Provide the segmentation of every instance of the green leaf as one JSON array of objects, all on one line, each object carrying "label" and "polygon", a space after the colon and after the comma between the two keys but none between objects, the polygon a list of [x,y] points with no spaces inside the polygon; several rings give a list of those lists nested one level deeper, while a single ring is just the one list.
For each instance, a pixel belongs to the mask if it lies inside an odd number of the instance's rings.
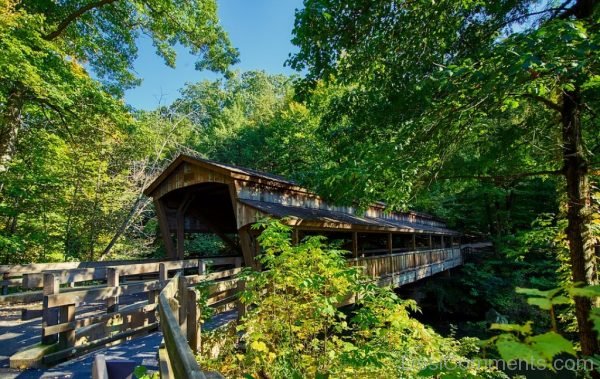
[{"label": "green leaf", "polygon": [[532,323],[533,322],[529,321],[523,325],[515,324],[501,324],[493,323],[490,327],[491,330],[497,330],[509,332],[517,332],[524,335],[530,335],[532,332]]},{"label": "green leaf", "polygon": [[553,298],[552,299],[551,301],[553,305],[571,304],[573,301],[569,297],[563,296],[558,296]]},{"label": "green leaf", "polygon": [[549,362],[556,355],[562,353],[567,353],[575,356],[576,352],[571,342],[569,341],[559,334],[551,331],[547,333],[530,337],[526,340],[531,344],[533,348],[545,357]]},{"label": "green leaf", "polygon": [[532,362],[536,363],[540,361],[545,361],[544,356],[530,346],[524,343],[514,340],[499,340],[496,344],[499,353],[504,360],[508,362],[522,360],[520,361]]},{"label": "green leaf", "polygon": [[517,293],[522,294],[529,296],[541,297],[546,298],[551,298],[557,294],[561,289],[562,288],[557,288],[549,290],[544,291],[534,288],[525,288],[517,287],[515,290]]},{"label": "green leaf", "polygon": [[569,293],[573,296],[587,297],[592,298],[600,296],[600,285],[596,285],[592,286],[588,286],[579,288],[570,288]]},{"label": "green leaf", "polygon": [[527,300],[528,304],[536,306],[544,310],[550,310],[552,306],[552,301],[545,298],[528,298]]}]

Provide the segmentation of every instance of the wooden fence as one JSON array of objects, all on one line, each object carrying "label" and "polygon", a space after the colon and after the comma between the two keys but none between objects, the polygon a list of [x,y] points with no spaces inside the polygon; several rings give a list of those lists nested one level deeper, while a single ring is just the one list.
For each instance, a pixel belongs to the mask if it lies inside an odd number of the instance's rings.
[{"label": "wooden fence", "polygon": [[460,248],[457,247],[453,248],[449,248],[426,250],[420,250],[350,259],[351,264],[364,267],[365,273],[374,279],[378,279],[385,284],[404,284],[444,271],[462,264],[462,256]]},{"label": "wooden fence", "polygon": [[239,292],[243,290],[243,282],[234,276],[241,272],[241,267],[235,269],[217,272],[206,275],[183,276],[178,274],[164,287],[159,296],[160,327],[164,338],[164,343],[159,350],[159,366],[161,378],[202,379],[206,377],[196,361],[195,356],[201,349],[201,318],[202,310],[198,303],[198,290],[194,287],[203,281],[209,284],[202,290],[207,291],[207,300],[206,305],[214,309],[214,315],[237,308],[239,317],[245,313],[239,300]]},{"label": "wooden fence", "polygon": [[[0,273],[4,278],[1,282],[3,294],[0,298],[0,304],[5,303],[23,302],[27,303],[39,301],[43,299],[43,283],[44,274],[50,273],[54,274],[60,285],[68,284],[70,288],[80,284],[90,288],[94,286],[102,287],[106,281],[108,268],[119,268],[121,281],[134,279],[139,280],[157,277],[159,264],[164,263],[168,270],[185,269],[197,267],[199,259],[178,260],[149,260],[144,261],[137,260],[125,261],[87,262],[73,262],[19,265],[0,265]],[[240,257],[215,257],[200,259],[205,261],[209,261],[214,265],[225,265],[234,263]],[[21,291],[7,295],[9,288],[14,288]],[[69,292],[69,289],[63,288],[62,292]]]},{"label": "wooden fence", "polygon": [[[120,265],[109,267],[78,268],[73,272],[52,269],[42,274],[42,340],[44,344],[52,344],[56,348],[42,359],[46,365],[67,359],[94,348],[112,344],[158,328],[162,331],[164,342],[159,350],[161,378],[204,378],[203,374],[195,359],[201,348],[201,310],[198,304],[198,284],[205,283],[202,287],[203,295],[207,298],[206,305],[214,309],[215,314],[238,308],[238,319],[245,311],[238,299],[245,284],[235,276],[241,271],[241,258],[211,258],[213,265],[234,265],[233,269],[206,273],[206,260],[151,262],[144,266],[130,265]],[[381,284],[402,285],[462,264],[461,249],[455,248],[413,251],[350,259],[349,264],[363,266],[366,273]],[[71,280],[99,280],[100,273],[104,273],[104,285],[85,288],[60,288],[61,283]],[[78,308],[85,303],[102,303],[101,311],[90,315],[77,313]],[[131,278],[135,275],[156,275],[155,279],[122,282],[124,278]],[[25,279],[29,283],[37,283],[37,277],[31,274]],[[126,305],[119,303],[122,297],[128,297]],[[184,275],[186,271],[194,270],[193,275]],[[160,325],[157,318],[157,311],[160,318]]]},{"label": "wooden fence", "polygon": [[[52,270],[43,274],[42,343],[46,345],[55,345],[54,351],[44,356],[43,363],[52,364],[80,354],[91,349],[131,338],[132,336],[154,330],[158,328],[156,313],[160,292],[170,284],[169,274],[175,271],[183,284],[189,279],[190,285],[201,280],[216,280],[237,270],[228,270],[205,275],[207,260],[189,260],[176,262],[150,263],[144,270],[137,267],[104,267],[106,285],[99,287],[62,291],[60,284],[65,276]],[[157,279],[122,282],[122,278],[138,272],[157,275]],[[100,304],[100,310],[90,315],[82,314],[77,317],[80,306],[91,303]],[[212,264],[241,266],[241,258],[210,259]],[[197,273],[188,277],[182,276],[185,269],[193,269]],[[121,297],[127,297],[127,304],[120,304]]]}]

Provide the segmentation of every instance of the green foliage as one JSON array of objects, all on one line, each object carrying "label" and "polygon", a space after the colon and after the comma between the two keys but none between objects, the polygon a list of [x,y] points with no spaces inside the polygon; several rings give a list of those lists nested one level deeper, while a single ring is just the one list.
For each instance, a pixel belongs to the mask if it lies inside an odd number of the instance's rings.
[{"label": "green foliage", "polygon": [[[462,354],[477,348],[468,339],[463,346],[459,341],[441,337],[408,315],[416,309],[414,301],[401,301],[389,288],[381,288],[367,279],[358,267],[348,266],[344,258],[344,252],[327,246],[320,236],[308,237],[296,246],[291,244],[290,228],[278,221],[264,221],[256,225],[262,232],[258,239],[264,252],[260,257],[263,271],[247,270],[242,277],[246,282],[246,289],[240,298],[249,310],[237,329],[246,348],[236,351],[233,343],[222,343],[223,353],[208,359],[200,355],[201,364],[217,370],[229,377],[270,377],[274,378],[293,377],[417,377],[431,374],[422,370],[432,365],[443,367],[439,362],[454,363],[453,369],[446,369],[436,377],[503,377],[484,367],[457,368],[458,363],[468,361]],[[356,298],[356,305],[350,309],[341,309],[337,307],[352,296]],[[235,334],[225,332],[223,338],[235,338]],[[214,346],[203,346],[203,351],[214,351]]]},{"label": "green foliage", "polygon": [[[585,136],[593,146],[597,146],[597,122],[591,110],[597,101],[598,40],[598,32],[593,26],[597,15],[578,22],[568,17],[573,2],[563,8],[555,7],[552,1],[517,1],[513,2],[447,1],[401,3],[391,7],[387,1],[358,2],[306,0],[305,7],[297,12],[293,42],[301,48],[289,61],[292,67],[307,70],[307,78],[299,82],[300,92],[309,97],[326,87],[330,98],[322,104],[319,131],[329,149],[324,152],[319,170],[320,180],[314,181],[321,192],[341,201],[352,202],[357,198],[366,203],[383,199],[397,207],[411,204],[414,197],[435,182],[452,181],[462,185],[470,180],[483,181],[488,190],[510,192],[529,176],[555,175],[562,164],[559,119],[555,114],[563,89],[585,85],[593,86],[581,93],[590,108],[581,110]],[[486,218],[485,214],[476,218],[477,224]]]},{"label": "green foliage", "polygon": [[109,254],[132,257],[155,250],[148,232],[141,221],[150,218],[146,213],[148,202],[141,195],[141,190],[164,162],[181,149],[181,143],[189,140],[189,129],[181,120],[158,117],[154,114],[133,114],[121,100],[122,91],[138,83],[132,67],[137,54],[136,40],[143,34],[152,40],[157,52],[170,66],[175,63],[174,45],[181,44],[198,56],[197,68],[206,68],[228,74],[228,66],[237,61],[237,51],[233,49],[218,22],[215,2],[211,0],[174,2],[169,0],[118,1],[112,0],[93,2],[72,1],[48,2],[1,0],[0,5],[0,116],[0,262],[6,263],[107,258]]},{"label": "green foliage", "polygon": [[[552,321],[552,330],[539,334],[533,334],[533,322],[529,321],[524,324],[491,324],[491,330],[505,332],[484,341],[484,345],[495,347],[502,358],[507,362],[520,360],[526,362],[535,367],[545,367],[553,369],[552,362],[557,355],[564,353],[573,356],[577,355],[578,344],[566,338],[559,333],[554,317],[556,307],[572,304],[574,297],[578,296],[596,299],[600,296],[600,286],[594,285],[582,287],[571,286],[555,288],[548,290],[541,290],[533,288],[517,288],[515,292],[527,296],[529,304],[549,312]],[[590,320],[593,324],[595,332],[600,332],[600,313],[597,307],[592,308]],[[588,359],[594,359],[594,357],[584,357]]]},{"label": "green foliage", "polygon": [[269,75],[261,71],[250,71],[239,75],[235,75],[224,81],[204,81],[186,85],[181,91],[181,97],[170,106],[171,111],[188,119],[197,137],[188,145],[196,151],[209,158],[242,166],[260,169],[298,179],[311,172],[318,148],[319,137],[313,133],[315,126],[314,117],[305,105],[294,101],[291,79],[281,75]]},{"label": "green foliage", "polygon": [[134,370],[134,374],[137,379],[158,379],[161,375],[157,372],[149,373],[146,367],[144,366],[136,366]]}]

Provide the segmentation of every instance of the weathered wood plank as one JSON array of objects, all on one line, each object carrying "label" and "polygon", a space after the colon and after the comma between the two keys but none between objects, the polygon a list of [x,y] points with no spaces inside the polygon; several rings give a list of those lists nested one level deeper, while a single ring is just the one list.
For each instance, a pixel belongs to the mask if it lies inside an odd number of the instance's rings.
[{"label": "weathered wood plank", "polygon": [[233,279],[225,280],[211,283],[208,287],[207,286],[209,295],[215,295],[219,294],[228,290],[235,289],[237,288],[237,282],[239,281],[238,277]]},{"label": "weathered wood plank", "polygon": [[[159,296],[159,309],[161,321],[161,327],[170,364],[173,371],[173,377],[183,379],[187,378],[200,379],[206,379],[197,363],[184,335],[181,332],[178,320],[171,310],[167,293],[163,290]],[[171,280],[169,285],[173,283],[172,287],[177,288],[175,284],[176,280]]]},{"label": "weathered wood plank", "polygon": [[99,301],[106,300],[111,297],[127,295],[146,292],[153,290],[157,290],[161,288],[161,284],[159,280],[152,280],[154,281],[149,281],[127,284],[122,285],[118,287],[108,287],[82,290],[57,294],[47,296],[47,305],[49,308],[56,307],[68,304],[79,304],[85,302]]},{"label": "weathered wood plank", "polygon": [[88,326],[99,323],[104,323],[109,321],[126,315],[138,313],[147,314],[155,311],[157,307],[156,303],[152,304],[148,304],[145,302],[141,302],[138,304],[129,305],[117,312],[99,315],[78,319],[74,321],[43,327],[46,334],[55,334],[66,331],[79,329]]},{"label": "weathered wood plank", "polygon": [[157,328],[159,324],[156,323],[152,324],[146,325],[110,336],[93,341],[87,344],[65,349],[46,355],[43,359],[44,364],[52,364],[73,356],[75,356],[100,346],[103,346],[109,343],[119,341],[138,334],[150,331]]}]

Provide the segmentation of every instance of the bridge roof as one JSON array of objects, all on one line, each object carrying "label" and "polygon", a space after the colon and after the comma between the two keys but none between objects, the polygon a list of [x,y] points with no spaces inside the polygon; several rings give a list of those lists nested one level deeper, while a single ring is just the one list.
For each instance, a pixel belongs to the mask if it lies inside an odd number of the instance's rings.
[{"label": "bridge roof", "polygon": [[[385,204],[381,202],[375,203],[364,212],[350,206],[340,206],[328,203],[316,194],[302,187],[295,182],[278,175],[187,155],[180,155],[143,191],[147,195],[159,199],[164,203],[165,213],[170,230],[175,230],[176,209],[189,209],[185,216],[186,231],[201,231],[201,226],[193,226],[195,216],[197,225],[202,218],[206,222],[207,215],[196,214],[203,209],[211,208],[210,217],[223,218],[222,214],[233,212],[235,220],[221,219],[219,225],[230,225],[222,232],[232,232],[232,222],[240,228],[254,222],[260,216],[269,215],[279,218],[288,217],[292,225],[304,228],[326,229],[331,230],[424,233],[454,235],[458,233],[446,227],[445,223],[431,215],[415,212],[392,212],[387,210]],[[231,189],[231,205],[225,204],[230,195],[225,196],[223,192],[217,197],[216,187],[208,187],[209,183],[221,183]],[[193,192],[193,204],[188,207],[180,205],[186,196]],[[206,197],[204,205],[199,203],[201,197]],[[221,211],[217,210],[221,202]]]},{"label": "bridge roof", "polygon": [[294,220],[299,220],[296,225],[302,225],[307,223],[327,225],[331,228],[335,228],[354,229],[358,227],[362,230],[386,230],[398,232],[415,233],[428,233],[437,234],[458,235],[459,233],[445,227],[434,226],[421,223],[396,220],[383,217],[374,217],[360,216],[353,214],[332,210],[297,207],[274,203],[255,200],[240,200],[240,202],[260,211],[278,218],[288,217]]}]

